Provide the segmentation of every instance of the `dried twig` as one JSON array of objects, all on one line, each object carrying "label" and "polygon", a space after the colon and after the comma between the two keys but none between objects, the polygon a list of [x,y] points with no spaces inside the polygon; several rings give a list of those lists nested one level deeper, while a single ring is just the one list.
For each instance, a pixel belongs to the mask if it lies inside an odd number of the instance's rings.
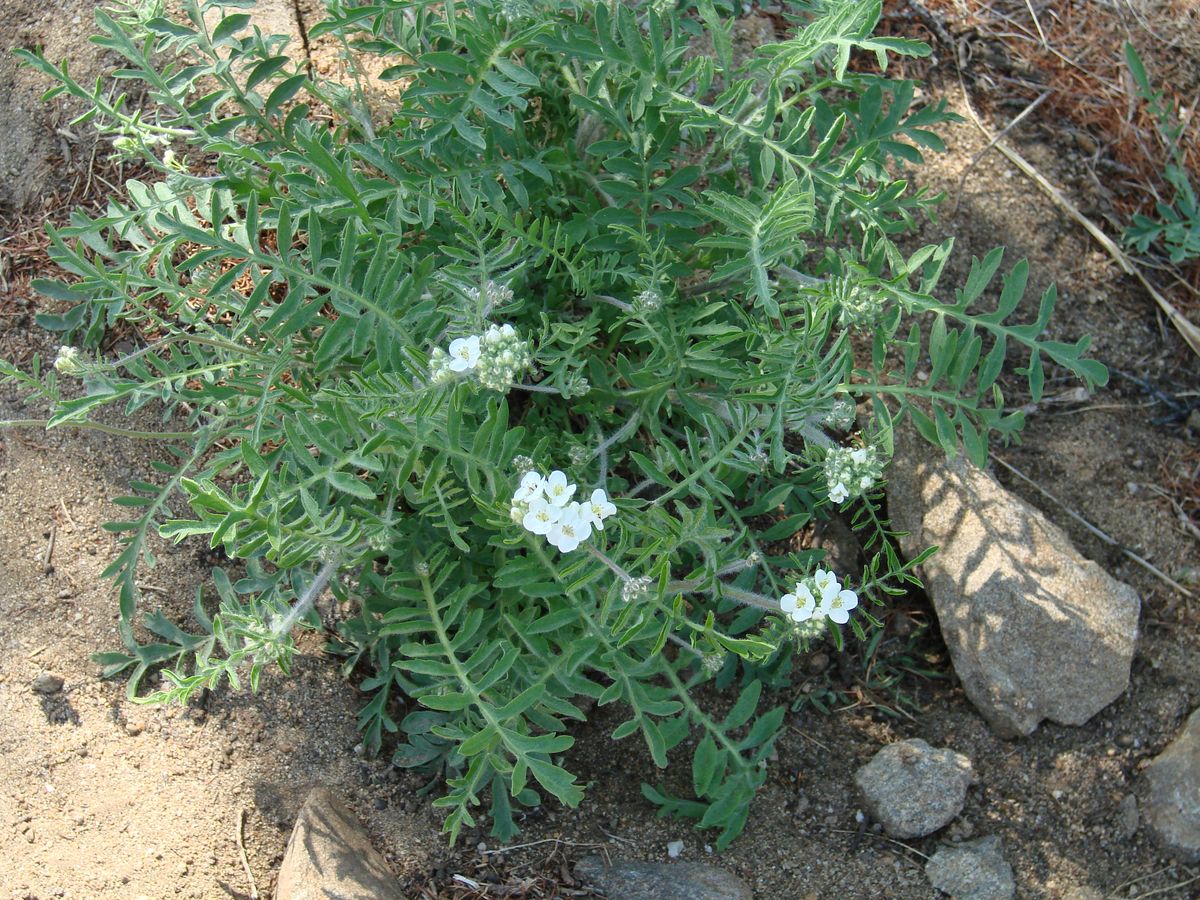
[{"label": "dried twig", "polygon": [[1146,898],[1178,890],[1200,880],[1200,875],[1194,875],[1186,880],[1175,884],[1156,889],[1138,895],[1132,900],[1142,900]]},{"label": "dried twig", "polygon": [[49,532],[48,541],[44,554],[43,561],[43,573],[48,575],[54,570],[52,559],[55,547],[57,532],[57,524],[52,524]]},{"label": "dried twig", "polygon": [[1036,13],[1030,0],[1025,0],[1025,4],[1029,12],[1044,48],[1048,50],[1050,46]]},{"label": "dried twig", "polygon": [[244,843],[244,826],[246,811],[243,807],[238,814],[236,833],[236,843],[241,863],[250,886],[250,900],[258,900],[259,895],[254,877],[250,867]]},{"label": "dried twig", "polygon": [[1029,115],[1054,92],[1048,89],[1031,103],[999,132],[995,135],[983,149],[974,155],[960,178],[957,190],[953,212],[956,216],[963,193],[963,189],[967,178],[974,167],[995,145],[1006,134],[1015,127]]},{"label": "dried twig", "polygon": [[864,831],[834,828],[828,828],[827,831],[833,833],[856,835],[860,837],[865,836],[886,842],[904,848],[924,860],[929,860],[929,856],[909,845],[894,839],[868,831]]},{"label": "dried twig", "polygon": [[1194,353],[1200,356],[1200,329],[1188,319],[1153,285],[1148,281],[1134,261],[1094,223],[1087,217],[1034,167],[1018,153],[993,134],[976,113],[960,71],[960,79],[966,107],[975,124],[984,135],[993,141],[995,147],[1002,153],[1091,235],[1113,259],[1125,274],[1135,277],[1151,295]]},{"label": "dried twig", "polygon": [[1085,527],[1088,531],[1107,544],[1116,548],[1124,555],[1190,599],[1194,597],[1193,593],[1142,557],[1126,548],[1118,541],[1085,519],[1032,479],[998,456],[991,454],[991,458],[1013,474],[1032,486],[1044,496],[1057,505],[1072,518]]}]

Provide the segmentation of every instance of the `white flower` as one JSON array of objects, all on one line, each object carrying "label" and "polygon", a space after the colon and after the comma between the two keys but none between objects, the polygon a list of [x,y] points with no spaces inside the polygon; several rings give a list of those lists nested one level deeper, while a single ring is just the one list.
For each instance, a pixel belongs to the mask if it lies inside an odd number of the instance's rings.
[{"label": "white flower", "polygon": [[560,470],[553,470],[545,480],[543,488],[547,500],[554,506],[562,507],[566,505],[577,489],[576,485],[568,482],[565,474]]},{"label": "white flower", "polygon": [[846,500],[849,496],[848,490],[843,482],[837,482],[829,491],[829,498],[832,502],[840,504]]},{"label": "white flower", "polygon": [[849,620],[849,611],[857,607],[859,601],[856,593],[848,589],[842,589],[831,595],[822,597],[821,612],[835,623],[844,624]]},{"label": "white flower", "polygon": [[449,367],[452,371],[459,372],[467,371],[474,368],[477,364],[480,356],[480,337],[476,335],[465,338],[458,338],[451,342],[449,349],[450,362]]},{"label": "white flower", "polygon": [[833,572],[818,568],[814,574],[813,579],[813,584],[821,598],[822,606],[842,588]]},{"label": "white flower", "polygon": [[780,601],[781,610],[786,613],[796,622],[803,622],[812,618],[817,608],[817,602],[812,592],[805,584],[798,582],[794,594],[785,594]]},{"label": "white flower", "polygon": [[859,485],[861,490],[865,491],[871,488],[875,481],[868,475],[865,475],[860,478]]},{"label": "white flower", "polygon": [[617,512],[617,508],[608,500],[605,490],[597,488],[593,491],[589,501],[581,505],[583,516],[590,526],[603,531],[603,520]]},{"label": "white flower", "polygon": [[77,348],[69,346],[60,346],[52,366],[59,372],[66,375],[78,375],[83,369],[79,358],[80,354]]},{"label": "white flower", "polygon": [[562,511],[560,518],[553,525],[547,535],[547,540],[565,554],[576,549],[582,541],[586,540],[591,535],[591,527],[588,521],[581,515],[581,504],[573,503]]},{"label": "white flower", "polygon": [[530,471],[524,475],[517,490],[514,494],[512,500],[513,504],[522,503],[527,503],[542,496],[544,485],[544,480],[541,474],[535,471]]},{"label": "white flower", "polygon": [[851,451],[850,458],[853,463],[860,465],[866,464],[869,460],[867,448],[861,448],[861,447]]},{"label": "white flower", "polygon": [[536,534],[548,535],[561,519],[562,513],[561,507],[551,505],[544,499],[536,496],[529,504],[528,509],[522,519],[523,526],[529,531]]}]

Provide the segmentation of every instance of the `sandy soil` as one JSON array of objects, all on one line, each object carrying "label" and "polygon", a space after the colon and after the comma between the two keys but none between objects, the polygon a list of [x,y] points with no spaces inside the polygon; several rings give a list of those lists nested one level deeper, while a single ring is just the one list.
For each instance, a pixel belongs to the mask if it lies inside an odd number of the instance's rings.
[{"label": "sandy soil", "polygon": [[[118,545],[99,525],[120,515],[108,501],[163,451],[94,433],[0,432],[0,896],[20,898],[246,897],[252,886],[238,853],[239,830],[259,893],[267,895],[294,815],[309,785],[327,783],[355,809],[414,896],[483,896],[452,885],[455,872],[543,897],[571,890],[570,863],[590,851],[665,860],[668,840],[685,840],[684,859],[709,860],[744,875],[761,898],[927,898],[933,895],[920,867],[941,841],[1000,834],[1023,897],[1196,896],[1183,882],[1197,873],[1171,861],[1117,815],[1125,796],[1137,792],[1138,772],[1169,740],[1200,697],[1200,639],[1195,606],[1089,532],[1033,488],[1001,469],[999,478],[1062,526],[1084,552],[1139,589],[1143,599],[1142,638],[1128,693],[1081,729],[1045,725],[1031,738],[1011,743],[994,738],[954,683],[927,604],[917,600],[893,613],[875,670],[906,657],[940,674],[932,681],[904,674],[899,688],[921,711],[893,716],[894,699],[866,679],[867,662],[854,655],[814,654],[781,701],[793,706],[774,767],[741,840],[719,856],[684,822],[658,820],[638,792],[638,782],[660,778],[638,743],[627,741],[617,757],[606,737],[620,712],[602,709],[581,732],[572,758],[591,794],[577,812],[549,807],[524,822],[524,848],[500,854],[482,828],[448,850],[421,780],[361,755],[353,719],[363,699],[310,638],[292,680],[269,678],[258,697],[217,692],[190,708],[145,708],[126,702],[123,684],[98,681],[90,653],[117,648],[115,599],[99,575]],[[1196,438],[1151,389],[1193,405],[1200,379],[1197,364],[1152,306],[1034,186],[993,153],[971,168],[959,197],[959,178],[986,142],[966,123],[946,129],[950,152],[922,170],[922,179],[953,194],[939,224],[925,228],[920,241],[956,235],[956,260],[945,284],[960,283],[971,257],[1006,243],[1010,260],[1031,259],[1031,297],[1053,279],[1062,291],[1054,338],[1094,334],[1096,355],[1115,371],[1110,386],[1090,398],[1046,404],[1031,413],[1023,444],[999,455],[1118,541],[1175,576],[1196,565],[1196,542],[1181,530],[1172,507],[1195,461]],[[960,820],[938,836],[901,844],[858,828],[851,774],[886,741],[915,736],[966,753],[980,776]],[[37,3],[19,0],[0,14],[0,49],[37,41],[62,52],[76,43],[89,0]],[[0,275],[0,356],[23,359],[53,343],[32,325],[28,277],[36,259],[10,256]],[[1086,200],[1091,182],[1069,136],[1036,115],[1009,138],[1056,183]],[[162,550],[143,588],[182,623],[212,561],[197,544]],[[59,115],[25,108],[3,150],[55,174],[50,183],[70,187],[79,174],[53,137]],[[0,98],[31,97],[39,87],[0,61]],[[936,69],[930,91],[965,112],[958,78]],[[66,680],[62,693],[43,698],[30,686],[46,670]],[[35,415],[0,391],[0,418]],[[6,181],[8,209],[29,201],[19,182]],[[818,712],[812,698],[830,700],[836,712]],[[1015,379],[1006,391],[1014,405],[1023,402]],[[1048,395],[1075,387],[1055,380]],[[0,255],[22,242],[0,243]],[[686,765],[669,777],[686,780]]]}]

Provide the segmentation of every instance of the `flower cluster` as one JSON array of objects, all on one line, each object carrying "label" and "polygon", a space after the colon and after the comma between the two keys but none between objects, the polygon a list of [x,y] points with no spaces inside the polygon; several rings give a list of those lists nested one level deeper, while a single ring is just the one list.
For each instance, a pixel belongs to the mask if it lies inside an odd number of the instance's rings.
[{"label": "flower cluster", "polygon": [[831,278],[827,287],[830,294],[839,307],[839,323],[845,327],[871,328],[880,320],[884,311],[884,296],[862,286],[849,277]]},{"label": "flower cluster", "polygon": [[[488,280],[485,284],[482,294],[485,309],[484,316],[494,308],[512,301],[515,294],[510,287]],[[518,19],[529,11],[525,3],[511,3],[510,6]],[[478,303],[481,298],[481,292],[479,287],[469,287],[466,292],[470,299]],[[514,17],[507,17],[512,21]]]},{"label": "flower cluster", "polygon": [[450,344],[448,352],[436,347],[430,356],[430,376],[433,384],[441,384],[463,375],[471,377],[483,387],[500,392],[506,391],[533,364],[529,344],[518,336],[512,325],[506,324],[498,326],[493,324],[483,334],[454,339]]},{"label": "flower cluster", "polygon": [[874,447],[868,446],[854,449],[838,447],[829,451],[824,462],[824,474],[828,489],[828,496],[833,503],[841,504],[851,498],[860,496],[876,484],[882,474],[883,463]]},{"label": "flower cluster", "polygon": [[833,572],[818,568],[814,575],[796,584],[794,593],[785,594],[780,601],[780,608],[792,621],[799,623],[827,618],[836,623],[843,624],[849,620],[849,611],[858,606],[858,596],[854,591],[844,588]]},{"label": "flower cluster", "polygon": [[847,397],[841,397],[835,400],[823,419],[823,423],[833,429],[844,432],[849,430],[855,423],[857,411],[855,403]]},{"label": "flower cluster", "polygon": [[547,477],[534,470],[525,474],[512,498],[511,518],[532,533],[545,536],[548,542],[564,553],[573,551],[591,535],[593,529],[604,530],[603,522],[617,511],[603,489],[595,489],[588,500],[581,502],[572,500],[578,485],[569,482],[562,471],[554,470]]},{"label": "flower cluster", "polygon": [[61,374],[73,376],[83,375],[85,368],[78,349],[70,346],[60,346],[52,367]]},{"label": "flower cluster", "polygon": [[633,304],[634,311],[642,314],[651,313],[661,309],[663,303],[663,299],[658,291],[651,288],[639,292],[634,299]]}]

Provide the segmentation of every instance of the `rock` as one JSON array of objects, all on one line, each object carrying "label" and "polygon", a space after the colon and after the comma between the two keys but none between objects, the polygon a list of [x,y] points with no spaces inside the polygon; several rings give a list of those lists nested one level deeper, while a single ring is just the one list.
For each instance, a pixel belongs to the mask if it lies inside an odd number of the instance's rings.
[{"label": "rock", "polygon": [[1117,809],[1116,822],[1117,832],[1122,841],[1127,841],[1133,838],[1136,833],[1140,823],[1139,809],[1136,798],[1133,794],[1127,794],[1122,799]]},{"label": "rock", "polygon": [[722,869],[700,863],[659,863],[630,860],[614,860],[608,867],[600,856],[589,856],[580,861],[575,868],[577,878],[593,885],[612,900],[752,900],[753,894],[750,888],[742,879]]},{"label": "rock", "polygon": [[668,842],[667,847],[668,857],[671,859],[676,859],[681,856],[685,848],[684,840],[676,840]]},{"label": "rock", "polygon": [[385,860],[373,846],[355,817],[326,788],[318,787],[311,791],[298,815],[277,880],[275,900],[313,900],[336,897],[340,900],[403,900],[403,895]]},{"label": "rock", "polygon": [[1015,884],[1011,867],[1004,858],[1002,840],[993,835],[950,847],[941,847],[926,864],[925,873],[933,887],[949,895],[954,900],[1009,900],[1015,895]]},{"label": "rock", "polygon": [[941,549],[921,567],[954,667],[968,697],[999,736],[1014,737],[1030,734],[1044,718],[1066,725],[1081,725],[1119,696],[1127,688],[1141,602],[1135,591],[1078,554],[1060,529],[961,456],[948,462],[913,432],[901,429],[896,435],[896,454],[889,470],[888,501],[893,527],[908,534],[899,541],[908,557],[933,544]]},{"label": "rock", "polygon": [[31,686],[33,691],[39,694],[46,695],[50,695],[55,694],[61,691],[64,685],[64,679],[57,675],[47,672],[42,672],[33,681]]},{"label": "rock", "polygon": [[900,839],[922,837],[942,828],[957,816],[964,806],[967,789],[975,778],[969,759],[947,748],[935,749],[921,739],[910,739],[886,746],[856,772],[855,782],[862,795],[865,810],[892,836]]},{"label": "rock", "polygon": [[863,570],[863,552],[861,543],[855,533],[845,521],[836,517],[816,524],[813,537],[813,547],[826,551],[822,566],[845,576],[858,576]]},{"label": "rock", "polygon": [[1190,716],[1180,734],[1145,769],[1144,776],[1147,787],[1146,801],[1141,807],[1144,821],[1150,834],[1165,848],[1186,863],[1200,862],[1200,708]]}]

